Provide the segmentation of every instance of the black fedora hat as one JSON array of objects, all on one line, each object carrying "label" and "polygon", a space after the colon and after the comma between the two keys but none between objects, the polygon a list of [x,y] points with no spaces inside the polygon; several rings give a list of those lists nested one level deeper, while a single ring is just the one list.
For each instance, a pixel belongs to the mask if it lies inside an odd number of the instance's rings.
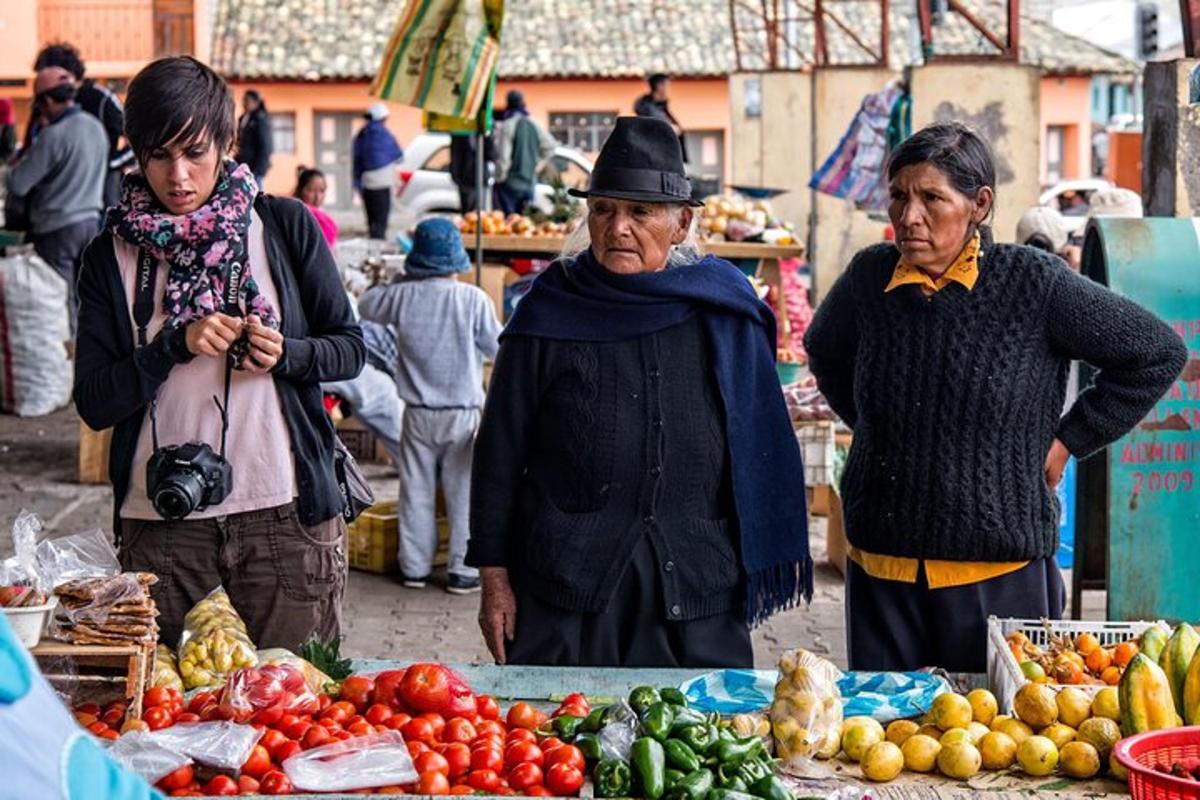
[{"label": "black fedora hat", "polygon": [[691,198],[691,185],[684,171],[681,147],[673,126],[662,120],[645,117],[618,117],[613,131],[603,146],[591,175],[588,190],[570,189],[568,194],[584,198],[598,196],[637,201],[702,205]]}]

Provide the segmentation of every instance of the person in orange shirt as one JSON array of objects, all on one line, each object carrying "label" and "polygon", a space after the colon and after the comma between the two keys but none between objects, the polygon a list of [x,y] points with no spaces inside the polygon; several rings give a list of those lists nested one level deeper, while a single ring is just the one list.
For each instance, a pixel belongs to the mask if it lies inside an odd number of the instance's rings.
[{"label": "person in orange shirt", "polygon": [[[1052,254],[1031,247],[994,244],[988,225],[997,191],[992,152],[979,136],[958,122],[928,126],[893,151],[888,170],[894,243],[878,244],[859,253],[820,305],[805,338],[811,369],[832,408],[853,428],[854,438],[841,485],[850,555],[846,578],[849,663],[852,669],[903,670],[937,665],[954,671],[984,672],[987,616],[1059,618],[1066,598],[1056,562],[1059,509],[1054,489],[1071,454],[1082,460],[1117,439],[1139,422],[1181,373],[1187,349],[1166,324],[1142,308],[1067,268]],[[1085,361],[1098,371],[1094,383],[1062,414],[1071,360]]]}]

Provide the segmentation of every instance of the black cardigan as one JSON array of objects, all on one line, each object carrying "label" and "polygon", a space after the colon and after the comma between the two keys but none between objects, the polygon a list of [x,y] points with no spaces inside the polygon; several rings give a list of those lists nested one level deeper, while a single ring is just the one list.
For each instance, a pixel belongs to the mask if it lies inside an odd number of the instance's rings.
[{"label": "black cardigan", "polygon": [[[284,353],[274,370],[275,383],[289,432],[296,467],[299,518],[306,525],[317,524],[341,512],[343,505],[333,472],[334,428],[323,406],[320,382],[354,378],[365,362],[365,346],[331,254],[312,215],[298,200],[260,196],[255,206],[263,222],[268,260],[279,298]],[[95,430],[114,427],[109,457],[109,472],[114,491],[114,531],[120,537],[119,512],[125,497],[137,441],[148,404],[175,364],[190,360],[183,327],[158,336],[147,347],[136,349],[129,301],[120,276],[111,233],[105,229],[84,251],[78,285],[79,306],[74,397],[81,418]]]}]

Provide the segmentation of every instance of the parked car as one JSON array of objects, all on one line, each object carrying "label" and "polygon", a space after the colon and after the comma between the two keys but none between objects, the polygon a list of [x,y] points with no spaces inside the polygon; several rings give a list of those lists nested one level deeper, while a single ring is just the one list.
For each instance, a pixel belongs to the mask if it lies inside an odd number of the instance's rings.
[{"label": "parked car", "polygon": [[1081,234],[1087,223],[1091,196],[1097,191],[1110,189],[1114,186],[1110,181],[1100,178],[1091,178],[1061,181],[1043,192],[1039,198],[1039,205],[1048,206],[1062,212],[1069,234]]},{"label": "parked car", "polygon": [[[450,134],[427,132],[417,136],[406,147],[399,169],[396,210],[401,226],[407,229],[429,215],[459,213],[460,207],[457,189],[449,174],[450,156]],[[557,177],[569,188],[585,188],[590,178],[593,162],[574,148],[558,147],[552,156],[540,166],[533,205],[548,215],[553,209],[553,182]],[[490,209],[490,195],[485,201]]]}]

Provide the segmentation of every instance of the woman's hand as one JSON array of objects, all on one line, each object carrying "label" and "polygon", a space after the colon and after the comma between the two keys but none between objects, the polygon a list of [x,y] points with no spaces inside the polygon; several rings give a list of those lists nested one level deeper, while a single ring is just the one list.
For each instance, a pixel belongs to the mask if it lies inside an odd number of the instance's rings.
[{"label": "woman's hand", "polygon": [[479,616],[479,624],[486,644],[497,664],[506,664],[505,641],[515,638],[516,611],[516,599],[509,582],[507,569],[502,567],[485,567],[480,570],[482,592]]},{"label": "woman's hand", "polygon": [[185,338],[188,351],[194,355],[216,357],[224,355],[230,347],[241,335],[245,323],[242,319],[217,312],[186,325]]},{"label": "woman's hand", "polygon": [[1056,438],[1053,443],[1047,456],[1044,468],[1046,482],[1050,488],[1055,489],[1061,481],[1065,467],[1070,456],[1070,452],[1062,442]]},{"label": "woman's hand", "polygon": [[249,315],[246,319],[246,326],[250,347],[250,352],[242,365],[245,371],[254,374],[263,374],[268,372],[277,364],[283,353],[283,337],[280,332],[264,325],[256,315]]}]

